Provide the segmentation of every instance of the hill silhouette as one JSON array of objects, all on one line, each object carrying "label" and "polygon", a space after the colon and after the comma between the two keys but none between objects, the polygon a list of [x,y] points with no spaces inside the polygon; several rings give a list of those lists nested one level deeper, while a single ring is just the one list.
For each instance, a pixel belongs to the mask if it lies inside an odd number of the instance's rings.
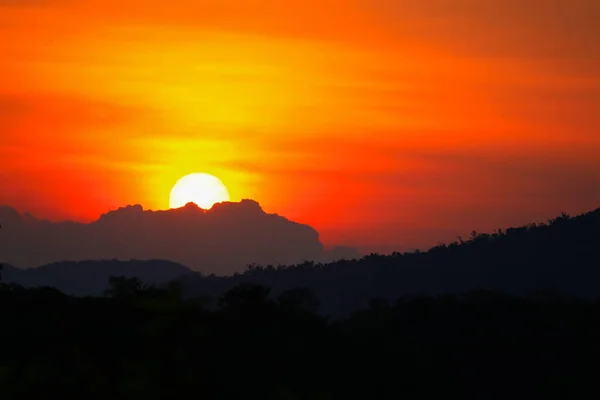
[{"label": "hill silhouette", "polygon": [[366,307],[374,297],[392,302],[400,296],[449,294],[477,290],[487,290],[519,295],[528,295],[543,292],[553,292],[561,295],[595,298],[600,296],[600,209],[591,212],[575,217],[564,214],[547,222],[502,230],[489,234],[472,233],[469,239],[435,247],[426,252],[396,253],[389,255],[372,254],[359,259],[322,264],[309,262],[287,267],[261,266],[251,265],[242,273],[229,278],[193,275],[183,278],[182,283],[187,295],[209,294],[215,297],[243,282],[271,286],[275,294],[299,286],[308,288],[321,300],[323,313],[341,315]]},{"label": "hill silhouette", "polygon": [[[459,293],[475,290],[486,290],[521,295],[549,292],[569,296],[596,298],[600,293],[600,209],[573,218],[564,214],[547,222],[502,230],[489,234],[472,233],[470,238],[445,245],[437,246],[426,252],[395,253],[391,255],[372,254],[361,258],[325,263],[306,262],[285,266],[249,264],[243,272],[229,277],[186,273],[182,266],[176,267],[177,273],[160,275],[166,279],[177,278],[186,297],[205,296],[217,298],[235,286],[242,284],[257,284],[271,287],[274,297],[285,291],[299,287],[307,288],[321,300],[321,313],[340,316],[368,306],[373,298],[391,302],[402,296]],[[108,272],[95,274],[99,281],[82,271],[73,272],[77,267],[74,263],[63,269],[64,278],[61,283],[70,282],[61,287],[65,292],[89,295],[98,294],[107,284]],[[57,265],[51,268],[42,266],[39,274],[29,271],[39,285],[53,285],[52,276],[48,272],[63,268]],[[104,264],[112,275],[134,276],[135,272],[126,262],[115,265]],[[16,277],[11,282],[30,285],[27,280],[7,270],[4,275]],[[77,279],[66,278],[71,274],[79,276],[85,284],[79,284]],[[96,270],[103,269],[103,264],[96,263]],[[138,278],[147,279],[140,270]],[[85,293],[84,287],[95,288]],[[150,283],[161,283],[158,279]],[[166,270],[171,264],[164,264]]]},{"label": "hill silhouette", "polygon": [[[5,399],[72,396],[89,399],[126,398],[165,399],[178,392],[193,392],[206,397],[259,397],[265,399],[333,399],[357,397],[377,399],[457,397],[467,399],[521,397],[529,399],[554,399],[596,397],[599,391],[593,366],[600,355],[600,284],[600,209],[573,218],[564,214],[545,223],[480,234],[473,232],[470,238],[435,247],[426,252],[398,253],[387,256],[373,254],[360,259],[322,264],[306,263],[284,267],[249,265],[245,272],[228,276],[204,276],[167,261],[122,261],[64,262],[39,270],[87,278],[128,271],[129,275],[108,277],[103,297],[72,297],[50,287],[24,288],[19,285],[0,283],[1,342],[6,344],[0,354],[0,386]],[[154,277],[156,284],[146,284],[137,274]],[[184,272],[180,279],[163,284],[159,283]],[[6,268],[6,273],[34,272]]]},{"label": "hill silhouette", "polygon": [[240,203],[228,202],[215,204],[210,210],[204,210],[191,203],[179,209],[160,211],[145,210],[139,205],[125,207],[104,214],[98,220],[88,224],[71,222],[52,222],[38,219],[28,214],[22,215],[10,207],[0,207],[0,220],[4,226],[1,239],[2,251],[0,261],[21,268],[30,268],[66,260],[77,261],[107,259],[163,259],[182,264],[193,270],[224,275],[242,270],[249,263],[274,264],[292,264],[310,260],[326,260],[332,257],[357,256],[356,252],[351,249],[340,247],[329,252],[325,251],[316,231],[311,227],[290,221],[278,215],[265,213],[257,202],[243,199]]},{"label": "hill silhouette", "polygon": [[102,296],[109,286],[109,280],[111,276],[122,276],[128,278],[137,278],[151,285],[161,285],[185,276],[193,275],[193,271],[183,266],[170,261],[158,260],[141,261],[137,260],[122,261],[116,260],[96,260],[92,261],[66,261],[45,265],[38,268],[20,269],[5,265],[2,276],[2,282],[17,284],[26,288],[42,287],[46,286],[53,287],[68,295],[79,296]]}]

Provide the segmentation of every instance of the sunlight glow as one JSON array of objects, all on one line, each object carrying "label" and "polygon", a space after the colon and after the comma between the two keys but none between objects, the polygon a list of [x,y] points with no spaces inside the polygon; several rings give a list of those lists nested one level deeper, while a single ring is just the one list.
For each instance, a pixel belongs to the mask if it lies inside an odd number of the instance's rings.
[{"label": "sunlight glow", "polygon": [[204,209],[210,209],[216,203],[222,202],[230,200],[230,196],[228,191],[224,184],[217,177],[204,173],[194,173],[185,176],[177,181],[170,193],[170,208],[179,208],[184,206],[188,203],[192,202]]}]

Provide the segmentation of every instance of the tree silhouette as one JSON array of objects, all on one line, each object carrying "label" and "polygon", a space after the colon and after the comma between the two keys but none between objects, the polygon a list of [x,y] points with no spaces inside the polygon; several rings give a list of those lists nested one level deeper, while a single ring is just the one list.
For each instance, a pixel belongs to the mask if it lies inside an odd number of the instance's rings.
[{"label": "tree silhouette", "polygon": [[283,292],[278,298],[278,303],[287,310],[295,312],[301,312],[316,313],[320,306],[320,300],[314,295],[312,291],[307,288],[296,288]]},{"label": "tree silhouette", "polygon": [[226,293],[220,298],[218,303],[220,307],[227,309],[234,309],[239,310],[262,307],[269,303],[269,298],[270,288],[261,285],[249,284],[240,284]]},{"label": "tree silhouette", "polygon": [[[468,399],[513,397],[516,389],[530,400],[598,397],[597,374],[593,367],[600,356],[600,302],[597,298],[600,260],[600,210],[576,218],[563,215],[544,224],[533,224],[487,234],[472,233],[469,238],[421,252],[394,253],[390,256],[373,254],[358,260],[345,260],[326,264],[310,263],[274,268],[251,265],[247,272],[230,277],[204,276],[152,287],[128,275],[110,277],[106,297],[69,297],[52,288],[27,288],[13,284],[0,284],[0,314],[2,318],[0,364],[1,399],[74,396],[87,399],[122,398],[162,399],[172,397],[173,393],[192,392],[207,398],[332,399],[360,397],[378,399],[453,397]],[[487,285],[510,289],[522,284],[526,289],[544,286],[532,294],[505,293]],[[545,290],[558,282],[565,293]],[[208,298],[219,298],[218,307],[207,307]],[[588,293],[587,298],[573,298],[572,293]]]},{"label": "tree silhouette", "polygon": [[[0,282],[2,282],[2,272],[3,268],[4,268],[2,264],[0,262]],[[2,225],[0,223],[0,229],[2,229]]]},{"label": "tree silhouette", "polygon": [[148,285],[143,282],[139,279],[134,277],[132,278],[128,278],[124,276],[111,276],[109,279],[110,288],[105,291],[105,296],[114,298],[119,299],[129,299],[135,297],[141,293],[149,288]]}]

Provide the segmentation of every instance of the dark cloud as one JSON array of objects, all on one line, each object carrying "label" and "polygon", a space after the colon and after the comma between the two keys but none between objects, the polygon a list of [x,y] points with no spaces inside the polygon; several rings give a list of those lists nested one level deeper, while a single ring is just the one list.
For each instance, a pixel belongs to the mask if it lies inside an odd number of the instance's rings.
[{"label": "dark cloud", "polygon": [[95,222],[88,224],[69,222],[56,223],[37,219],[29,215],[21,215],[10,207],[0,208],[0,219],[4,228],[2,232],[3,261],[19,267],[35,267],[47,263],[68,260],[121,259],[164,259],[180,263],[194,270],[207,273],[228,274],[243,270],[249,263],[270,264],[294,264],[309,260],[353,257],[356,253],[345,248],[337,248],[330,252],[324,251],[317,232],[309,226],[295,223],[275,214],[266,214],[255,201],[244,200],[239,203],[221,203],[206,211],[191,204],[181,209],[164,211],[143,210],[141,206],[129,206],[103,215]]}]

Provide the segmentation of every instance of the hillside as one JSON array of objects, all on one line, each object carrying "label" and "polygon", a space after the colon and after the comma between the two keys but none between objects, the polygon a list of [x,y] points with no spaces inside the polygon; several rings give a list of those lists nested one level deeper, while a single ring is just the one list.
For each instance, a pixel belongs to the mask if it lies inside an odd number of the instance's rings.
[{"label": "hillside", "polygon": [[182,279],[187,295],[209,294],[217,296],[232,287],[243,282],[251,282],[272,287],[275,293],[299,286],[311,289],[322,302],[322,311],[326,313],[346,313],[367,306],[372,298],[380,298],[392,301],[399,297],[419,294],[436,295],[474,290],[488,290],[524,295],[542,291],[551,291],[565,295],[596,298],[600,293],[600,209],[573,218],[564,214],[545,223],[501,230],[488,234],[473,233],[470,239],[435,247],[426,252],[396,253],[389,255],[373,254],[356,260],[346,260],[325,264],[306,263],[289,267],[251,266],[243,273],[227,278],[195,275]]},{"label": "hillside", "polygon": [[43,286],[51,286],[66,294],[78,296],[102,296],[105,290],[109,288],[108,281],[111,276],[136,277],[151,285],[160,285],[193,273],[190,269],[178,264],[169,261],[159,260],[142,261],[138,260],[123,261],[113,260],[100,260],[96,261],[83,261],[79,262],[67,261],[50,264],[30,269],[22,269],[6,266],[2,272],[2,283],[14,283],[29,288]]},{"label": "hillside", "polygon": [[390,255],[371,254],[362,258],[322,264],[310,262],[289,266],[248,266],[245,272],[226,277],[194,273],[181,265],[164,261],[104,261],[73,263],[59,263],[28,270],[6,269],[3,280],[28,286],[53,286],[69,294],[82,295],[99,295],[106,289],[110,275],[135,276],[148,283],[159,285],[175,279],[181,282],[186,297],[206,295],[216,298],[240,283],[253,283],[271,287],[273,296],[298,286],[308,288],[320,299],[322,313],[340,315],[366,307],[373,297],[393,301],[402,296],[459,293],[474,290],[488,290],[520,295],[526,295],[541,291],[550,291],[569,296],[596,298],[600,291],[600,209],[573,218],[564,214],[547,222],[483,234],[473,233],[469,239],[435,247],[425,252],[397,253]]},{"label": "hillside", "polygon": [[21,268],[32,268],[65,260],[79,261],[105,259],[154,259],[169,260],[186,266],[195,271],[225,275],[241,271],[248,263],[271,263],[292,264],[308,260],[327,260],[331,255],[325,251],[317,233],[312,227],[294,222],[276,214],[266,213],[257,202],[250,200],[215,204],[210,210],[204,210],[191,203],[182,208],[156,211],[144,209],[139,205],[127,206],[103,214],[98,220],[89,223],[65,222],[54,222],[40,219],[28,214],[21,214],[14,209],[0,206],[0,222],[4,227],[0,232],[0,261]]},{"label": "hillside", "polygon": [[[250,266],[245,273],[230,277],[202,276],[169,261],[113,261],[65,262],[23,272],[7,267],[7,274],[19,272],[62,278],[48,283],[78,285],[81,291],[101,289],[80,283],[102,282],[109,290],[104,297],[73,297],[51,288],[25,288],[0,283],[1,342],[7,344],[0,353],[0,386],[6,399],[74,396],[87,399],[126,398],[165,399],[177,392],[193,392],[205,397],[259,397],[263,399],[337,399],[355,397],[376,399],[457,397],[465,399],[505,399],[509,397],[536,399],[598,397],[595,369],[589,367],[600,357],[600,326],[599,273],[600,209],[574,218],[563,215],[549,222],[488,234],[473,233],[471,239],[415,253],[367,256],[362,259],[325,264],[305,264],[279,268]],[[139,279],[105,278],[126,273],[163,287],[147,287]],[[161,284],[183,274],[180,283]],[[518,293],[536,296],[514,296]]]}]

